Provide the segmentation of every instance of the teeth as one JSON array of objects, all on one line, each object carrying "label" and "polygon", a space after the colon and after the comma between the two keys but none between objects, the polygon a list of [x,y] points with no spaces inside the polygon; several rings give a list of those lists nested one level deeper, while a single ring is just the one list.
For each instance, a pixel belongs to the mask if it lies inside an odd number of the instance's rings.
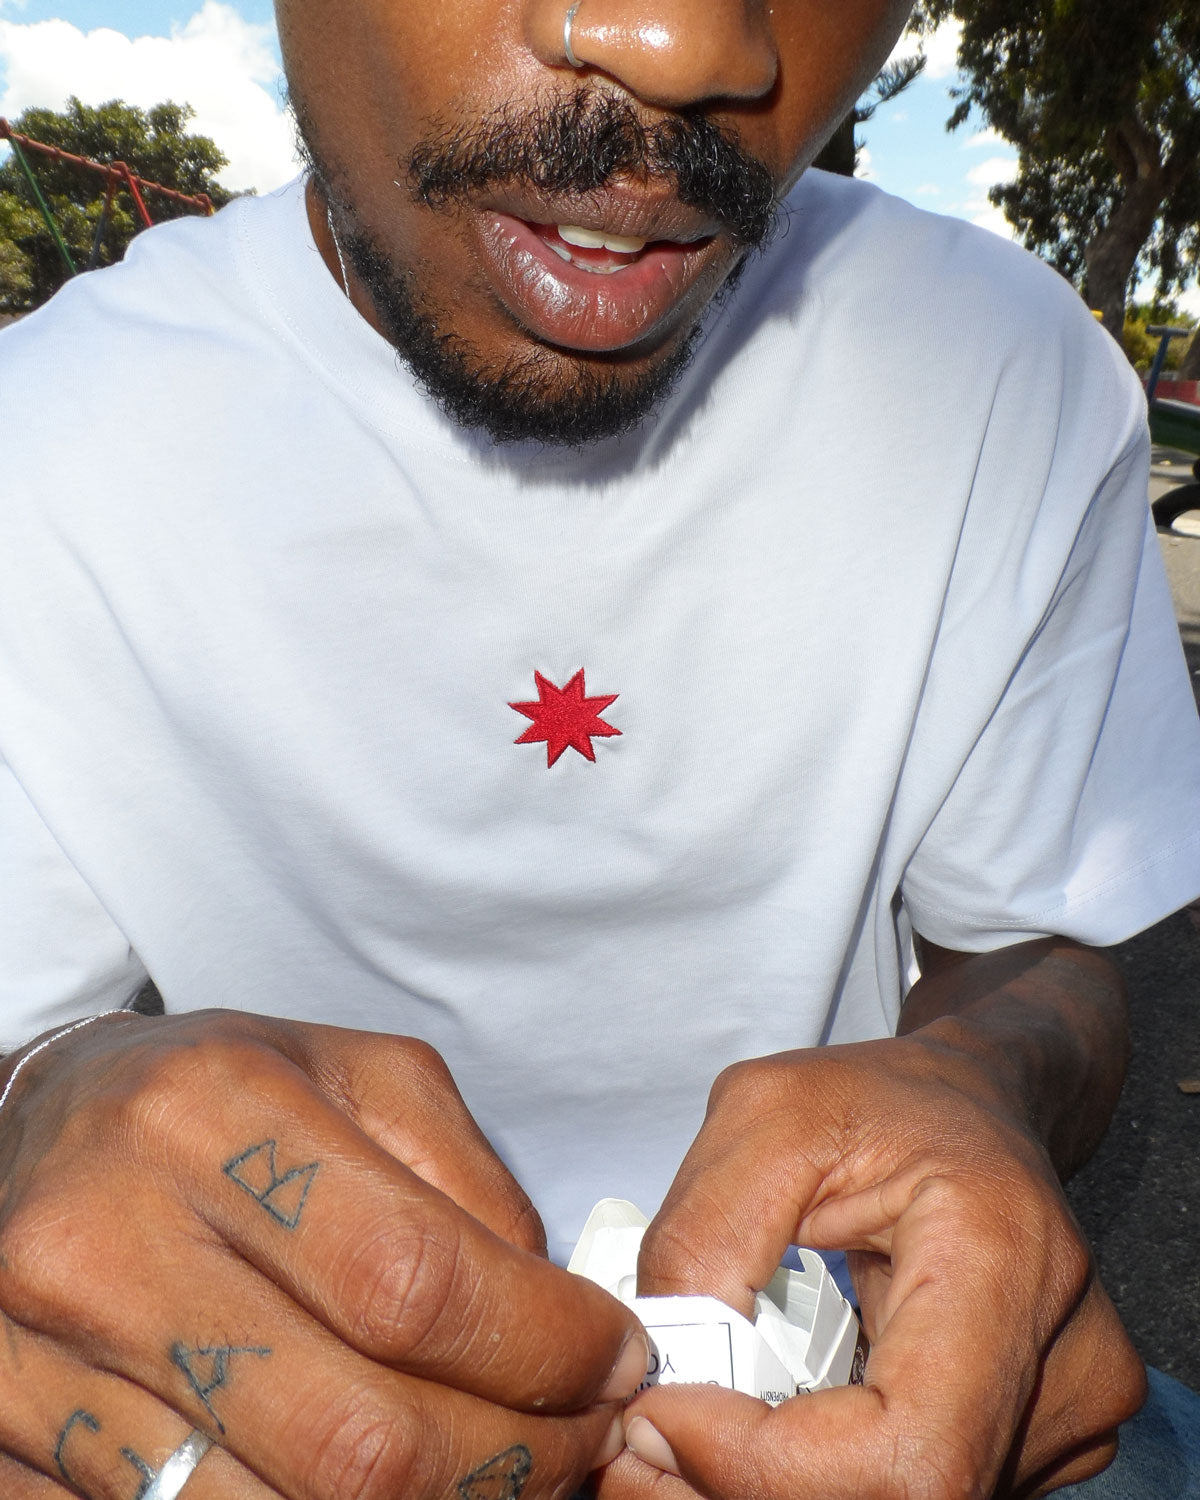
[{"label": "teeth", "polygon": [[557,232],[566,243],[582,248],[598,249],[603,248],[616,253],[633,254],[642,250],[647,242],[644,238],[616,235],[579,226],[561,224],[556,226]]},{"label": "teeth", "polygon": [[593,274],[606,275],[612,274],[623,269],[620,265],[605,267],[594,266],[582,261],[576,261],[567,249],[551,241],[547,241],[549,248],[565,261]]}]

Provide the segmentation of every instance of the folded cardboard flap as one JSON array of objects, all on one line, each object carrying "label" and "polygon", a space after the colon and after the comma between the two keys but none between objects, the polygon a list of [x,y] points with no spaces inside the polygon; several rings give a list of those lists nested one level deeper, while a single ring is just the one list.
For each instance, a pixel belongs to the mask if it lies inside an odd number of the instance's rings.
[{"label": "folded cardboard flap", "polygon": [[799,1250],[800,1270],[781,1267],[757,1296],[753,1323],[713,1297],[638,1297],[636,1290],[637,1255],[648,1220],[635,1206],[621,1199],[604,1199],[591,1212],[567,1268],[598,1283],[637,1313],[651,1340],[652,1352],[647,1384],[682,1382],[712,1383],[760,1397],[774,1405],[798,1393],[847,1384],[862,1364],[854,1359],[859,1340],[858,1322],[817,1253]]}]

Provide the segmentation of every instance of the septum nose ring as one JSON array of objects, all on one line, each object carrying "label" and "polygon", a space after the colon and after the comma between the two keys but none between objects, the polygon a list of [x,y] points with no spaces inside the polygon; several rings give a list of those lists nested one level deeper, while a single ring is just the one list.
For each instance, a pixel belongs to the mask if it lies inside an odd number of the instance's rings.
[{"label": "septum nose ring", "polygon": [[577,57],[572,44],[572,30],[575,16],[583,0],[574,0],[565,14],[563,33],[563,49],[566,60],[573,69],[581,69],[585,64]]}]

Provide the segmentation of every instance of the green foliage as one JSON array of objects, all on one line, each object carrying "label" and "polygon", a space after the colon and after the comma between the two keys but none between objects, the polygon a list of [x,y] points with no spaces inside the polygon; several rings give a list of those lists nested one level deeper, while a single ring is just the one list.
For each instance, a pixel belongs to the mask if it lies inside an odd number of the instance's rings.
[{"label": "green foliage", "polygon": [[875,78],[867,92],[859,99],[851,112],[840,124],[813,163],[819,169],[854,177],[864,143],[857,135],[857,127],[871,120],[879,107],[898,97],[925,69],[924,55],[916,55],[886,65]]},{"label": "green foliage", "polygon": [[[1133,304],[1126,312],[1122,341],[1125,352],[1131,363],[1143,375],[1148,372],[1160,346],[1160,337],[1147,332],[1149,327],[1189,327],[1173,301],[1156,301]],[[1165,372],[1175,372],[1180,368],[1187,341],[1178,339],[1170,341],[1163,368]]]},{"label": "green foliage", "polygon": [[966,75],[949,128],[957,127],[975,110],[1020,151],[1018,178],[991,191],[992,200],[1003,208],[1027,247],[1043,255],[1084,290],[1094,305],[1118,311],[1133,273],[1153,274],[1164,293],[1183,287],[1194,273],[1200,243],[1200,8],[1195,0],[919,0],[917,27],[956,17],[964,24],[958,62]]},{"label": "green foliage", "polygon": [[[136,175],[189,195],[206,193],[219,208],[233,196],[218,185],[214,176],[228,162],[210,138],[188,134],[185,127],[194,114],[190,107],[166,101],[145,111],[116,100],[94,108],[72,97],[62,112],[32,107],[11,123],[14,131],[69,152],[106,163],[125,161]],[[67,278],[67,272],[14,154],[0,166],[0,312],[22,312],[42,304]],[[77,268],[87,268],[103,210],[107,185],[103,175],[32,152],[26,156]],[[118,262],[142,223],[126,189],[116,193],[98,245],[98,265]],[[155,223],[196,211],[150,191],[144,196]]]}]

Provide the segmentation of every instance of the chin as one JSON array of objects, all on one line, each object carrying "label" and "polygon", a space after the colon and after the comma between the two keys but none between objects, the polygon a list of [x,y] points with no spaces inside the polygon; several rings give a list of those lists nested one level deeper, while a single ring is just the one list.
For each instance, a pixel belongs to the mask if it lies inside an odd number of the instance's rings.
[{"label": "chin", "polygon": [[[453,325],[453,319],[424,306],[412,287],[413,277],[396,266],[368,235],[355,228],[341,241],[347,260],[370,297],[381,332],[395,347],[430,397],[448,416],[464,427],[482,430],[496,443],[530,442],[576,448],[625,434],[639,427],[670,393],[692,358],[702,330],[699,320],[653,353],[584,354],[546,344],[514,327],[516,347],[506,355],[489,357]],[[723,286],[720,296],[727,295],[737,272]],[[338,217],[355,223],[342,208]]]}]

